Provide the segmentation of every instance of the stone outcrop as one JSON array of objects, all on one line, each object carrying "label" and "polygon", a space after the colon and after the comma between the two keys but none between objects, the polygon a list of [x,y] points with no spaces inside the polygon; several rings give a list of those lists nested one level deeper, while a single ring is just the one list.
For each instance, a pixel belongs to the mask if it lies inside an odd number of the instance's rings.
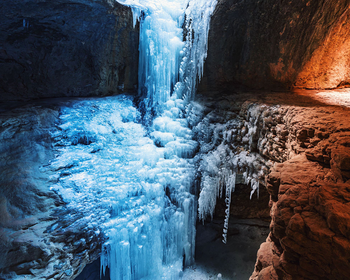
[{"label": "stone outcrop", "polygon": [[0,51],[0,97],[1,101],[36,99],[41,98],[71,96],[100,96],[118,93],[135,91],[137,84],[138,62],[138,29],[133,29],[131,10],[114,1],[100,0],[96,1],[84,0],[73,1],[67,0],[52,1],[17,0],[13,1],[1,1],[0,6],[3,15],[0,25],[0,40],[2,44]]},{"label": "stone outcrop", "polygon": [[[350,222],[350,217],[348,213],[349,191],[350,183],[334,182],[334,175],[332,171],[315,162],[309,161],[303,153],[284,163],[276,165],[272,172],[267,179],[268,187],[272,197],[278,197],[278,199],[271,199],[271,213],[272,219],[270,236],[260,249],[258,253],[258,259],[252,279],[348,279],[348,273],[350,268],[349,257],[350,244],[348,230]],[[271,278],[264,276],[264,269],[269,269],[271,273],[279,277]]]},{"label": "stone outcrop", "polygon": [[349,1],[303,0],[282,1],[276,0],[265,1],[247,0],[219,0],[210,25],[208,57],[206,61],[204,75],[200,87],[201,91],[221,89],[238,85],[243,85],[252,88],[279,89],[300,88],[317,89],[334,88],[349,84],[349,48],[350,16]]}]

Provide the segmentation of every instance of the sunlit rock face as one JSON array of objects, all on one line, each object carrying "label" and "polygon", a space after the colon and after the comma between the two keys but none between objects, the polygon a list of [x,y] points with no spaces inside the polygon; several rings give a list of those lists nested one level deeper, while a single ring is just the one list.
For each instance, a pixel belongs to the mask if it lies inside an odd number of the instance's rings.
[{"label": "sunlit rock face", "polygon": [[[281,124],[286,128],[287,134],[282,150],[288,156],[279,163],[275,163],[266,177],[266,186],[270,196],[271,217],[270,234],[266,241],[260,247],[254,272],[250,279],[347,279],[350,268],[349,255],[349,225],[350,219],[348,212],[350,177],[350,136],[349,109],[343,107],[327,106],[322,94],[303,96],[304,100],[300,103],[299,95],[291,95],[294,100],[282,101],[276,112],[281,118]],[[279,136],[270,138],[272,146],[280,144]],[[280,125],[274,125],[277,132]],[[330,96],[337,93],[327,92]],[[316,101],[316,96],[322,97]],[[344,95],[349,94],[343,90]]]},{"label": "sunlit rock face", "polygon": [[138,56],[138,31],[132,27],[132,15],[130,9],[116,3],[110,4],[106,0],[92,1],[73,1],[67,0],[53,1],[19,1],[4,1],[0,3],[1,10],[4,16],[0,24],[0,39],[2,46],[0,53],[0,100],[11,100],[71,96],[86,96],[107,95],[111,93],[136,90],[137,82]]},{"label": "sunlit rock face", "polygon": [[254,88],[279,89],[287,89],[295,87],[313,89],[335,88],[348,83],[349,77],[348,63],[349,59],[349,5],[348,1],[320,1],[316,0],[304,1],[288,1],[220,0],[213,16],[209,37],[209,47],[204,76],[199,90],[210,90],[237,85],[242,85]]}]

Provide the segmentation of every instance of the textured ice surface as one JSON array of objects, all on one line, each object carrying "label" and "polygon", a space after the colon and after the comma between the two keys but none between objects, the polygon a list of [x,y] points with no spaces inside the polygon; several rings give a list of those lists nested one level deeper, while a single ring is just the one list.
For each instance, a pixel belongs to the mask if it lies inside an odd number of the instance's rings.
[{"label": "textured ice surface", "polygon": [[195,197],[191,194],[195,173],[193,158],[198,148],[198,143],[192,140],[192,133],[184,116],[185,108],[194,95],[197,82],[202,75],[204,62],[207,52],[207,40],[210,16],[216,4],[216,0],[166,0],[162,1],[148,0],[120,0],[119,2],[132,8],[135,26],[136,20],[140,20],[139,96],[145,99],[140,104],[143,115],[143,122],[150,126],[146,129],[136,122],[139,117],[130,99],[124,97],[78,102],[72,108],[68,107],[63,111],[61,128],[65,139],[61,154],[51,166],[54,171],[69,168],[70,171],[61,175],[57,184],[52,188],[61,193],[68,205],[84,214],[83,218],[89,222],[91,227],[99,225],[108,238],[108,242],[104,244],[101,259],[102,270],[109,266],[111,279],[179,279],[184,265],[188,265],[194,262],[195,227],[197,208]]},{"label": "textured ice surface", "polygon": [[260,117],[262,108],[253,107],[248,109],[246,119],[232,113],[225,115],[225,113],[213,110],[205,115],[206,108],[196,102],[192,102],[187,108],[186,114],[188,122],[191,127],[195,138],[199,143],[199,153],[196,157],[199,163],[199,171],[201,175],[201,180],[200,193],[198,203],[198,211],[200,220],[204,220],[209,216],[213,217],[217,198],[225,196],[226,205],[226,209],[223,234],[223,241],[226,242],[226,235],[228,227],[229,209],[231,198],[231,192],[235,191],[236,178],[236,174],[239,173],[243,175],[245,183],[251,187],[251,198],[254,192],[259,192],[259,181],[263,180],[267,169],[267,160],[255,152],[258,139],[257,123]]},{"label": "textured ice surface", "polygon": [[[157,147],[152,139],[146,136],[147,132],[143,126],[137,122],[140,113],[133,107],[131,98],[124,96],[76,101],[62,109],[60,128],[62,132],[54,135],[60,153],[49,167],[55,174],[59,174],[58,182],[51,187],[60,193],[70,209],[80,213],[81,217],[76,223],[86,223],[88,228],[99,228],[109,239],[103,246],[102,267],[110,266],[111,279],[178,279],[184,264],[193,263],[195,235],[196,202],[191,190],[194,179],[194,166],[191,159],[179,158],[177,154],[193,154],[197,144],[191,140],[191,131],[186,128],[187,123],[183,120],[176,123],[176,119],[162,118],[156,122],[160,126],[154,128],[154,139],[162,138],[161,133],[165,134],[165,145]],[[179,153],[176,148],[177,143],[183,143],[188,146],[179,148]]]},{"label": "textured ice surface", "polygon": [[[191,192],[195,171],[191,160],[198,148],[197,142],[192,140],[192,133],[183,114],[188,101],[193,97],[196,84],[202,73],[207,51],[207,39],[210,17],[217,0],[206,1],[202,0],[172,0],[156,1],[122,0],[118,2],[132,7],[135,26],[136,20],[140,20],[139,96],[143,98],[143,122],[150,126],[147,131],[152,139],[143,136],[146,132],[140,127],[135,129],[134,141],[138,139],[137,143],[128,147],[129,138],[122,139],[125,143],[118,146],[130,157],[126,160],[118,159],[118,169],[125,178],[133,178],[123,181],[126,187],[120,187],[112,197],[121,199],[113,200],[110,206],[112,210],[104,227],[109,240],[103,247],[101,262],[103,270],[108,266],[111,272],[111,279],[180,279],[183,266],[194,262],[195,226],[197,207],[195,199]],[[86,139],[94,136],[87,133]],[[123,135],[130,135],[123,131]],[[68,198],[73,194],[68,193]]]},{"label": "textured ice surface", "polygon": [[137,20],[140,20],[139,73],[139,94],[145,98],[146,107],[151,107],[160,106],[161,111],[163,106],[173,95],[173,100],[181,98],[187,101],[193,98],[196,88],[197,82],[202,76],[204,62],[207,56],[207,41],[209,29],[210,18],[218,0],[164,0],[160,1],[154,0],[118,0],[119,3],[129,6],[133,10],[134,26]]}]

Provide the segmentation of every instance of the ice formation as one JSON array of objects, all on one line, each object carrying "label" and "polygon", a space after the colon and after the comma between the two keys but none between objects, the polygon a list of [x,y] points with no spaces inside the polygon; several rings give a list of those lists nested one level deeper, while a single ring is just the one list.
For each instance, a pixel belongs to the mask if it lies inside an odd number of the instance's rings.
[{"label": "ice formation", "polygon": [[225,205],[226,203],[225,217],[223,233],[223,243],[227,244],[227,235],[229,222],[230,210],[231,202],[231,198],[232,190],[234,190],[236,179],[236,175],[234,172],[233,174],[229,176],[228,180],[226,182],[226,192]]},{"label": "ice formation", "polygon": [[159,107],[162,111],[162,105],[170,99],[174,100],[179,99],[185,99],[187,102],[193,98],[198,80],[200,79],[203,73],[203,67],[207,54],[207,40],[209,29],[210,17],[218,0],[165,0],[161,1],[151,0],[119,0],[118,2],[132,8],[135,26],[137,20],[140,21],[139,95],[143,96],[147,108],[152,107]]},{"label": "ice formation", "polygon": [[[198,145],[192,138],[187,122],[183,117],[185,107],[194,94],[196,83],[203,71],[203,66],[207,51],[207,38],[209,27],[209,19],[217,1],[192,0],[162,1],[131,1],[127,0],[119,2],[132,8],[135,26],[136,20],[140,20],[139,96],[144,98],[143,102],[146,112],[146,124],[152,124],[149,129],[151,138],[163,153],[154,162],[168,166],[167,172],[157,169],[145,172],[145,177],[151,174],[158,179],[157,183],[164,189],[171,202],[165,207],[166,211],[161,216],[164,220],[160,230],[152,230],[154,238],[143,250],[147,254],[155,250],[157,255],[153,257],[149,255],[138,256],[135,251],[125,264],[118,265],[118,254],[124,254],[119,242],[123,242],[124,246],[133,247],[128,240],[128,235],[124,236],[123,241],[119,240],[119,231],[113,225],[113,231],[118,233],[108,234],[109,242],[107,251],[103,256],[102,267],[110,266],[112,279],[137,279],[151,275],[151,279],[158,279],[161,274],[163,279],[177,279],[183,263],[188,266],[194,259],[194,232],[197,206],[189,188],[193,183],[193,179],[179,180],[177,172],[187,173],[175,167],[175,161],[186,159],[188,163],[194,155]],[[139,273],[126,269],[124,265],[135,266],[145,258],[150,260]],[[148,148],[140,154],[149,157]],[[160,261],[156,266],[154,261],[157,257]],[[119,229],[125,233],[124,224]],[[139,237],[140,233],[136,232],[134,237]],[[189,174],[195,174],[193,169]],[[131,249],[125,248],[129,253]]]},{"label": "ice formation", "polygon": [[184,265],[192,264],[194,255],[195,226],[197,203],[192,191],[195,171],[192,159],[179,157],[173,150],[176,145],[166,147],[173,142],[185,142],[187,146],[181,148],[179,154],[194,154],[190,150],[197,149],[197,143],[191,140],[190,130],[181,125],[171,126],[171,132],[166,132],[166,124],[158,120],[159,129],[154,132],[161,140],[163,147],[156,146],[153,140],[147,136],[147,129],[137,122],[141,115],[133,106],[132,98],[123,96],[72,102],[61,110],[59,130],[54,136],[59,154],[49,167],[56,182],[51,188],[60,193],[67,205],[77,216],[71,219],[75,221],[70,227],[86,224],[89,230],[102,231],[109,239],[104,245],[101,259],[103,271],[108,265],[112,279],[179,279]]},{"label": "ice formation", "polygon": [[223,234],[223,242],[226,242],[231,199],[231,193],[235,190],[236,179],[238,172],[243,177],[244,183],[251,186],[251,197],[256,192],[259,196],[259,184],[263,179],[269,167],[269,162],[256,152],[257,139],[259,139],[258,123],[261,119],[263,108],[257,107],[252,107],[247,110],[247,115],[245,119],[231,112],[226,116],[221,112],[211,110],[209,114],[205,115],[205,107],[196,102],[192,102],[187,108],[186,115],[195,138],[199,143],[200,150],[196,157],[199,164],[199,171],[201,175],[201,181],[200,192],[198,202],[198,208],[199,218],[204,221],[208,216],[213,217],[215,209],[217,198],[225,196],[226,207]]},{"label": "ice formation", "polygon": [[[194,260],[195,224],[197,213],[197,202],[193,193],[194,177],[196,172],[193,158],[198,148],[198,143],[192,139],[192,133],[184,116],[185,109],[189,101],[193,96],[196,84],[203,71],[203,65],[207,50],[207,39],[210,17],[217,0],[168,0],[164,1],[140,0],[126,0],[119,2],[132,8],[134,19],[134,26],[140,20],[139,94],[143,99],[143,116],[133,107],[131,99],[125,96],[103,99],[95,99],[74,102],[62,110],[60,127],[61,132],[55,135],[59,149],[59,155],[49,167],[55,172],[63,171],[52,188],[60,193],[71,209],[78,210],[81,216],[75,223],[87,222],[89,227],[101,230],[108,239],[102,248],[101,263],[102,274],[109,267],[111,279],[123,280],[140,279],[180,279],[184,265],[190,265]],[[140,118],[150,127],[145,127],[139,122]]]}]

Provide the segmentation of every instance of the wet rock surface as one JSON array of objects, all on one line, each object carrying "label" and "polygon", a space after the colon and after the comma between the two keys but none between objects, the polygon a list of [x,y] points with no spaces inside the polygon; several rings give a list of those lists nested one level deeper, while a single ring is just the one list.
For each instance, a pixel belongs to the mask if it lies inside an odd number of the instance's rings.
[{"label": "wet rock surface", "polygon": [[22,1],[1,1],[0,8],[4,16],[0,24],[0,41],[2,42],[0,50],[0,95],[1,101],[34,99],[54,97],[77,96],[100,96],[108,95],[118,92],[129,92],[134,91],[137,84],[138,60],[138,31],[132,27],[132,13],[129,9],[119,4],[105,0],[93,1],[86,0],[74,1],[36,1],[32,0]]},{"label": "wet rock surface", "polygon": [[348,1],[320,1],[316,0],[302,1],[294,0],[290,1],[220,0],[212,17],[209,35],[209,42],[208,57],[206,61],[204,75],[199,90],[205,91],[215,89],[243,85],[251,88],[282,89],[292,88],[327,89],[345,85],[349,83],[349,71],[347,66],[349,59],[349,46],[350,14]]}]

